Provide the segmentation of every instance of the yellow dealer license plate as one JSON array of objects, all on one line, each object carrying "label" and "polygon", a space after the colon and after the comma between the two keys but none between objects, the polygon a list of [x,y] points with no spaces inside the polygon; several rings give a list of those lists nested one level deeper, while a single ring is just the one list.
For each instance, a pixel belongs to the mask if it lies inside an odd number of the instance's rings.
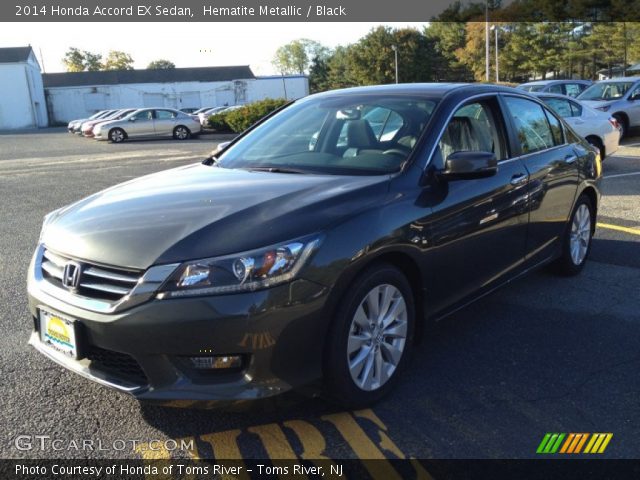
[{"label": "yellow dealer license plate", "polygon": [[40,310],[40,333],[41,341],[51,348],[60,352],[72,358],[77,358],[77,351],[75,329],[74,321],[43,310]]}]

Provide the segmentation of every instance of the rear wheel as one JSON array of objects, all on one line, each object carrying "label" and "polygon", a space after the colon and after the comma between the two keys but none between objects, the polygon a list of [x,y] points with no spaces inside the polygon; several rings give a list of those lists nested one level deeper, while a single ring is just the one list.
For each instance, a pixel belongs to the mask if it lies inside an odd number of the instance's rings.
[{"label": "rear wheel", "polygon": [[569,224],[563,240],[562,254],[556,263],[559,273],[569,276],[576,275],[582,271],[590,252],[595,223],[594,208],[588,196],[581,194],[573,210]]},{"label": "rear wheel", "polygon": [[605,156],[605,151],[604,146],[600,138],[593,136],[589,136],[585,138],[587,139],[588,143],[595,147],[599,150],[601,160],[604,160]]},{"label": "rear wheel", "polygon": [[109,138],[111,142],[116,143],[120,143],[124,141],[126,137],[125,131],[119,128],[113,128],[109,133]]},{"label": "rear wheel", "polygon": [[185,140],[189,138],[191,134],[190,130],[186,127],[182,126],[178,126],[174,128],[173,134],[174,138],[178,140]]},{"label": "rear wheel", "polygon": [[412,291],[406,277],[396,268],[387,264],[379,264],[368,269],[357,278],[339,306],[329,333],[325,359],[325,379],[331,399],[349,408],[359,408],[375,402],[384,396],[393,386],[409,355],[413,341],[415,314]]}]

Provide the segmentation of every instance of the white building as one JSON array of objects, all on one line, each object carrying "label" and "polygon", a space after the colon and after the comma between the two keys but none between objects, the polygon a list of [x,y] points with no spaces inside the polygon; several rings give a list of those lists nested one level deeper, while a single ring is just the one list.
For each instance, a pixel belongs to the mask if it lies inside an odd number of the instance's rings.
[{"label": "white building", "polygon": [[267,98],[281,98],[296,99],[309,94],[308,78],[302,75],[267,77],[255,77],[248,66],[227,66],[223,67],[185,68],[150,70],[133,70],[59,73],[44,74],[43,77],[51,122],[64,123],[76,118],[84,118],[100,110],[106,109],[151,107],[194,108],[243,104]]},{"label": "white building", "polygon": [[47,113],[42,76],[39,64],[31,47],[0,48],[0,129],[12,129],[44,127],[48,125]]}]

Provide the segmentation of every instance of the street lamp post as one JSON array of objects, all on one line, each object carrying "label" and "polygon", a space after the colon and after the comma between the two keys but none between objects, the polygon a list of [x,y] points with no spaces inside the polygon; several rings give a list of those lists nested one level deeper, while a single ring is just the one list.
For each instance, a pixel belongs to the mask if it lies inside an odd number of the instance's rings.
[{"label": "street lamp post", "polygon": [[391,47],[394,52],[395,62],[395,83],[398,84],[398,48],[396,45],[392,45]]}]

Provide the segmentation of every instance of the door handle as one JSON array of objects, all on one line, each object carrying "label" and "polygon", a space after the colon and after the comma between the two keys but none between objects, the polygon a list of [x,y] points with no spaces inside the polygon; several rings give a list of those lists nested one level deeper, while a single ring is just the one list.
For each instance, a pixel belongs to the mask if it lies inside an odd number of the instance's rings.
[{"label": "door handle", "polygon": [[564,160],[566,161],[564,162],[570,164],[576,162],[577,158],[577,156],[575,155],[567,155]]},{"label": "door handle", "polygon": [[519,185],[523,183],[527,180],[528,176],[529,175],[523,174],[517,174],[513,176],[512,177],[510,181],[511,185]]}]

